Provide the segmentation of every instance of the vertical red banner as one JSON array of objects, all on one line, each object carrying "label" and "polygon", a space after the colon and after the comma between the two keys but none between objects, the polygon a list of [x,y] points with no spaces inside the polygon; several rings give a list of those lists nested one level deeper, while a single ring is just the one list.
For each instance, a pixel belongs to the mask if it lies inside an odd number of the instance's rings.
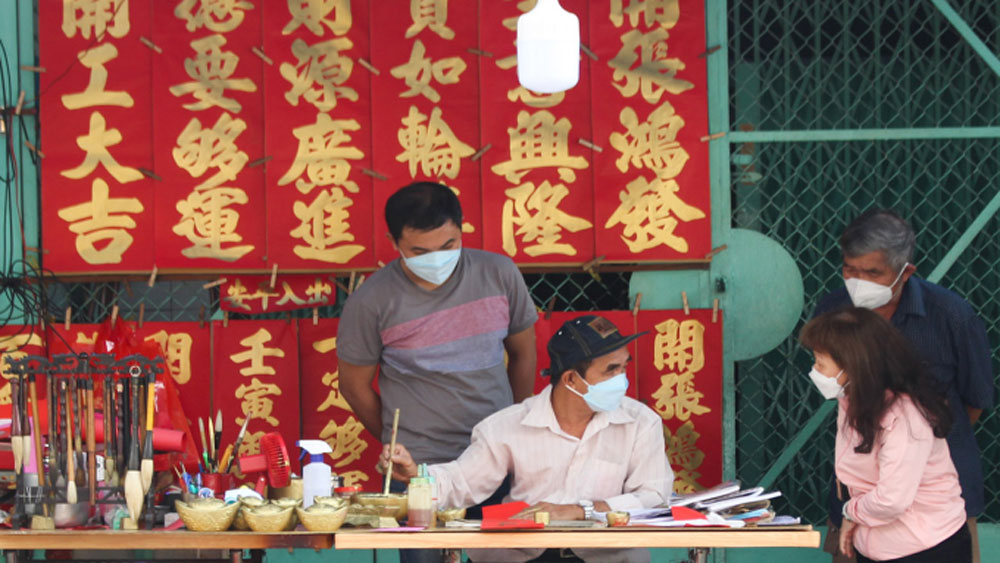
[{"label": "vertical red banner", "polygon": [[215,413],[212,409],[210,390],[212,386],[211,359],[211,331],[207,325],[201,326],[195,322],[145,322],[141,328],[136,328],[136,336],[145,342],[154,342],[159,345],[164,355],[165,366],[176,387],[185,416],[193,429],[197,429],[197,419],[210,417],[214,420]]},{"label": "vertical red banner", "polygon": [[267,252],[264,176],[263,167],[250,165],[263,157],[263,60],[252,51],[261,45],[261,6],[239,1],[214,7],[210,2],[153,2],[152,42],[162,51],[153,55],[153,82],[155,171],[162,181],[156,183],[156,265],[162,269],[264,269]]},{"label": "vertical red banner", "polygon": [[[534,391],[535,395],[551,383],[550,376],[541,375],[542,370],[548,369],[551,364],[547,349],[548,342],[564,323],[582,316],[595,315],[602,317],[612,322],[618,329],[620,334],[628,336],[634,333],[636,320],[629,311],[580,311],[576,312],[553,312],[548,319],[541,315],[535,326],[537,361],[537,371]],[[634,341],[628,345],[632,360],[626,370],[629,381],[627,396],[638,399],[637,370],[637,345]]]},{"label": "vertical red banner", "polygon": [[376,490],[380,488],[382,476],[374,471],[381,448],[380,441],[365,430],[340,392],[338,361],[336,353],[336,336],[339,319],[320,319],[314,324],[311,319],[299,320],[300,365],[302,372],[302,436],[306,439],[318,439],[326,441],[334,452],[326,459],[335,473],[342,476],[346,485],[358,485],[369,490]]},{"label": "vertical red banner", "polygon": [[369,57],[369,8],[366,0],[336,0],[327,2],[259,2],[265,17],[264,50],[273,63],[265,68],[265,86],[268,102],[267,157],[269,264],[279,264],[282,270],[374,267],[372,178],[361,171],[371,169],[370,71],[362,65]]},{"label": "vertical red banner", "polygon": [[[592,150],[587,146],[592,139],[591,120],[590,59],[583,56],[580,66],[580,85],[565,92],[553,94],[536,94],[518,85],[516,70],[516,18],[533,6],[532,2],[482,2],[481,7],[481,50],[493,54],[481,61],[481,102],[482,144],[492,146],[482,159],[484,249],[509,255],[519,264],[585,263],[594,257],[595,220],[593,203],[594,175]],[[581,26],[581,42],[588,43],[588,18],[591,3],[584,0],[564,0],[561,5],[578,16]]]},{"label": "vertical red banner", "polygon": [[[7,325],[0,328],[0,418],[10,418],[10,406],[12,402],[11,390],[9,381],[13,376],[9,371],[8,360],[17,360],[29,355],[44,355],[44,333],[37,327],[22,325]],[[44,392],[44,385],[39,389]]]},{"label": "vertical red banner", "polygon": [[704,2],[700,0],[682,0],[666,3],[616,1],[593,5],[590,21],[591,48],[599,59],[594,64],[591,85],[594,99],[606,102],[593,106],[594,140],[605,149],[594,155],[595,174],[601,179],[596,195],[596,228],[606,229],[606,235],[597,238],[596,254],[605,256],[610,261],[650,261],[703,259],[711,248],[711,227],[708,144],[701,139],[708,134]]},{"label": "vertical red banner", "polygon": [[242,456],[260,453],[259,439],[266,433],[280,432],[292,461],[292,470],[298,472],[299,466],[295,444],[300,435],[300,375],[296,325],[282,320],[256,321],[231,321],[226,328],[219,322],[213,322],[215,403],[222,410],[224,421],[223,444],[232,443],[246,417],[250,418],[243,443],[235,455]]},{"label": "vertical red banner", "polygon": [[40,58],[48,71],[40,74],[39,98],[42,151],[45,156],[41,169],[44,266],[56,272],[119,272],[148,270],[153,265],[154,243],[154,212],[153,183],[140,169],[152,170],[150,75],[150,52],[138,38],[150,35],[149,2],[105,2],[77,6],[55,0],[42,0],[38,8]]},{"label": "vertical red banner", "polygon": [[379,40],[372,43],[371,63],[380,71],[373,79],[372,98],[372,136],[380,142],[373,146],[373,169],[385,178],[375,181],[375,235],[376,259],[386,263],[398,256],[384,233],[387,229],[383,217],[384,205],[389,196],[401,187],[415,181],[434,181],[449,186],[457,192],[463,208],[463,246],[481,249],[483,237],[481,210],[479,164],[470,158],[479,150],[479,56],[472,53],[478,46],[478,2],[417,2],[395,2],[394,9],[382,11],[375,23]]},{"label": "vertical red banner", "polygon": [[639,339],[637,359],[639,399],[657,412],[663,419],[665,439],[668,457],[675,473],[675,492],[688,492],[713,486],[722,481],[722,444],[722,319],[720,313],[716,322],[712,320],[713,310],[693,310],[687,315],[682,311],[640,311],[638,315],[638,330],[649,330],[650,334]]}]

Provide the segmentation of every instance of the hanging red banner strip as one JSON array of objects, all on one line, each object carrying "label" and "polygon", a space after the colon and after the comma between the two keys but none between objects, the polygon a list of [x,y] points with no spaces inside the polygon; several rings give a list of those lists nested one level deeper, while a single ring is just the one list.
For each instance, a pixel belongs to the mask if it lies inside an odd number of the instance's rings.
[{"label": "hanging red banner strip", "polygon": [[39,53],[49,71],[40,74],[39,106],[43,158],[40,162],[42,188],[43,266],[56,272],[123,272],[148,270],[154,262],[154,183],[142,170],[152,170],[150,75],[150,53],[140,42],[140,37],[150,35],[150,11],[140,6],[131,11],[129,2],[110,3],[111,8],[85,7],[64,10],[65,1],[43,0],[39,6]]},{"label": "hanging red banner strip", "polygon": [[213,269],[262,269],[267,252],[264,177],[262,167],[249,165],[263,157],[263,131],[264,121],[262,60],[252,52],[261,45],[261,10],[246,3],[234,3],[217,10],[202,2],[154,2],[152,40],[163,52],[157,55],[153,83],[155,168],[162,181],[156,185],[157,261],[158,268]]},{"label": "hanging red banner strip", "polygon": [[285,311],[331,305],[336,302],[337,288],[335,276],[317,275],[285,275],[277,278],[272,288],[270,276],[241,276],[230,277],[220,288],[220,303],[223,310],[246,314],[255,314]]},{"label": "hanging red banner strip", "polygon": [[463,208],[463,246],[482,248],[482,233],[479,164],[471,158],[480,150],[479,112],[479,75],[480,57],[473,53],[478,46],[478,8],[476,2],[411,2],[410,9],[385,10],[377,20],[379,41],[373,42],[371,63],[379,74],[373,76],[372,103],[372,126],[374,138],[380,140],[374,147],[374,168],[382,177],[375,182],[375,234],[376,258],[386,264],[399,256],[384,233],[388,231],[383,218],[384,205],[389,196],[401,187],[415,181],[433,181],[447,185],[457,192]]},{"label": "hanging red banner strip", "polygon": [[[482,157],[482,186],[484,214],[484,249],[509,255],[518,263],[549,264],[587,262],[594,257],[594,226],[592,150],[583,144],[592,139],[590,109],[590,58],[583,58],[580,67],[580,85],[568,91],[554,94],[536,94],[518,85],[516,73],[516,18],[529,8],[529,2],[483,2],[481,6],[481,50],[491,55],[482,59],[480,120],[482,124],[482,145],[492,146]],[[589,3],[585,0],[562,1],[563,7],[577,15],[581,24],[581,42],[587,44]]]},{"label": "hanging red banner strip", "polygon": [[360,65],[360,60],[369,58],[369,2],[358,0],[317,3],[285,2],[260,3],[265,16],[264,52],[273,63],[265,67],[265,88],[268,101],[267,156],[269,263],[280,263],[282,269],[309,270],[373,266],[373,242],[372,177],[362,172],[371,169],[370,73]]},{"label": "hanging red banner strip", "polygon": [[339,319],[320,319],[315,323],[310,319],[299,320],[299,350],[302,373],[302,436],[306,439],[318,439],[326,441],[333,451],[326,460],[331,466],[334,472],[344,478],[345,485],[358,485],[367,490],[380,490],[383,477],[374,470],[381,450],[380,440],[368,433],[355,415],[339,390],[339,372],[336,351],[336,336]]},{"label": "hanging red banner strip", "polygon": [[593,105],[594,138],[605,149],[595,154],[595,174],[603,181],[596,195],[598,228],[606,229],[607,235],[598,237],[596,253],[611,261],[702,260],[711,248],[711,225],[708,144],[700,139],[708,134],[706,59],[701,56],[705,50],[704,1],[682,0],[665,4],[613,2],[594,6],[590,23],[593,50],[599,60],[593,64],[592,88],[594,99],[607,102]]}]

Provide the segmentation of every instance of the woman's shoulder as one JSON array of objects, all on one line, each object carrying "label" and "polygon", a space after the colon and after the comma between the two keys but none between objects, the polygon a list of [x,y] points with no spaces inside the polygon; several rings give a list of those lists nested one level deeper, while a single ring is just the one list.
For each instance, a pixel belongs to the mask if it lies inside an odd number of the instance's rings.
[{"label": "woman's shoulder", "polygon": [[896,428],[906,428],[912,437],[916,439],[928,439],[933,438],[933,429],[921,410],[909,394],[902,393],[896,394],[889,392],[892,402],[882,418],[881,425],[883,430],[890,431]]}]

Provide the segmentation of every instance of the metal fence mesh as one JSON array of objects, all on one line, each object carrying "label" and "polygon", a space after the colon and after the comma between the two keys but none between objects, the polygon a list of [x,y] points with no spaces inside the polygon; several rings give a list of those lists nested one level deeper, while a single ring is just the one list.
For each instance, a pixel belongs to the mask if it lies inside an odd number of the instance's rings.
[{"label": "metal fence mesh", "polygon": [[[875,0],[792,2],[777,0],[738,0],[729,3],[730,105],[733,130],[764,131],[985,126],[1000,123],[1000,80],[928,0]],[[910,219],[917,233],[917,275],[927,276],[1000,187],[1000,141],[993,139],[962,139],[943,131],[940,138],[925,140],[745,143],[732,145],[733,225],[760,231],[781,243],[796,258],[803,276],[807,306],[801,319],[808,319],[819,297],[842,283],[837,238],[848,221],[870,206],[891,207]],[[773,353],[737,365],[737,477],[751,484],[758,480],[822,401],[805,376],[812,359],[791,337]],[[994,217],[941,282],[966,298],[987,322],[991,343],[1000,343],[1000,220]],[[774,484],[786,495],[779,507],[815,523],[825,522],[827,493],[832,472],[834,426],[831,420],[809,442]],[[1000,3],[990,0],[950,2],[994,54],[1000,51]],[[1000,491],[1000,417],[988,412],[977,427],[988,491]],[[988,493],[984,521],[1000,520],[1000,498]],[[1000,368],[994,353],[995,373]]]}]

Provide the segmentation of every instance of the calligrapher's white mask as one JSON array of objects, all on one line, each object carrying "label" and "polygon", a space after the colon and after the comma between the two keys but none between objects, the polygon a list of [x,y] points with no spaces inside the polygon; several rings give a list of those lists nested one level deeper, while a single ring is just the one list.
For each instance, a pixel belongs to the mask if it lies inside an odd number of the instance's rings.
[{"label": "calligrapher's white mask", "polygon": [[850,278],[845,280],[845,285],[852,302],[854,306],[870,309],[875,309],[883,306],[889,303],[893,297],[893,292],[892,288],[900,279],[908,264],[907,262],[900,271],[893,283],[887,286],[870,281],[857,278]]}]

